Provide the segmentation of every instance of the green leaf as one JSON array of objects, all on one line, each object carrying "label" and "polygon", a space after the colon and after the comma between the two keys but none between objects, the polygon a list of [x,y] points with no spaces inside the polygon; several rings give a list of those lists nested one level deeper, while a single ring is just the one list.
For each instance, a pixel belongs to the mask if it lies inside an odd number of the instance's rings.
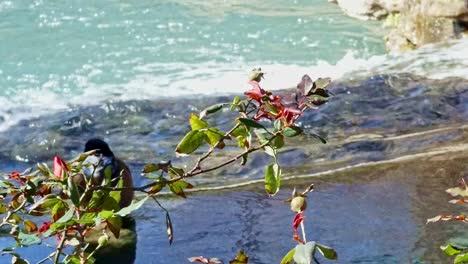
[{"label": "green leaf", "polygon": [[290,126],[285,127],[283,131],[283,135],[289,137],[294,137],[303,133],[303,130],[299,127],[292,125]]},{"label": "green leaf", "polygon": [[192,130],[199,130],[204,129],[209,127],[208,123],[206,121],[202,120],[196,115],[192,113],[190,117],[190,123]]},{"label": "green leaf", "polygon": [[103,196],[105,197],[102,204],[102,210],[112,210],[116,211],[120,209],[119,202],[114,199],[113,197],[109,196]]},{"label": "green leaf", "polygon": [[465,254],[460,254],[456,256],[454,260],[454,264],[467,263],[468,263],[468,253],[463,253]]},{"label": "green leaf", "polygon": [[232,104],[230,108],[231,111],[234,111],[239,103],[240,103],[241,100],[239,96],[235,96],[235,98],[233,100]]},{"label": "green leaf", "polygon": [[40,211],[46,209],[47,209],[53,206],[58,202],[61,200],[54,194],[48,194],[39,200],[30,207],[29,212],[34,211]]},{"label": "green leaf", "polygon": [[278,119],[274,121],[274,128],[277,130],[275,131],[280,131],[282,127],[282,121],[279,119]]},{"label": "green leaf", "polygon": [[184,192],[184,189],[189,189],[193,188],[193,185],[189,183],[182,180],[181,180],[168,184],[170,191],[179,196],[183,198],[186,198],[186,196]]},{"label": "green leaf", "polygon": [[140,208],[146,201],[149,197],[150,196],[147,196],[141,200],[137,202],[133,202],[128,206],[123,208],[114,214],[116,215],[123,216],[121,217],[126,216],[132,212]]},{"label": "green leaf", "polygon": [[309,264],[312,262],[313,256],[315,249],[316,243],[312,241],[313,242],[308,242],[305,244],[299,244],[295,247],[295,251],[293,257],[295,263],[300,264]]},{"label": "green leaf", "polygon": [[468,197],[468,189],[466,188],[457,187],[453,188],[450,188],[445,191],[453,196],[459,196]]},{"label": "green leaf", "polygon": [[230,261],[229,264],[247,264],[248,262],[248,258],[246,254],[241,250],[242,251],[239,251],[235,259]]},{"label": "green leaf", "polygon": [[201,111],[200,115],[200,119],[202,119],[209,114],[212,114],[217,112],[222,109],[225,104],[216,104],[207,108],[202,111]]},{"label": "green leaf", "polygon": [[247,137],[251,134],[250,133],[247,127],[243,125],[239,125],[236,129],[235,128],[231,134],[232,136],[237,137],[241,136],[243,137]]},{"label": "green leaf", "polygon": [[263,144],[269,141],[273,136],[270,134],[266,132],[260,132],[258,131],[254,134],[256,134],[260,143]]},{"label": "green leaf", "polygon": [[3,189],[7,189],[13,186],[12,183],[5,181],[0,180],[0,188]]},{"label": "green leaf", "polygon": [[462,253],[462,250],[450,244],[440,247],[440,248],[446,255],[451,256]]},{"label": "green leaf", "polygon": [[153,163],[146,165],[143,170],[143,173],[148,173],[155,172],[160,170],[160,168],[157,164]]},{"label": "green leaf", "polygon": [[74,213],[74,209],[72,208],[70,208],[61,218],[56,221],[56,223],[65,223],[69,221],[73,218]]},{"label": "green leaf", "polygon": [[225,133],[213,127],[214,128],[209,128],[209,129],[205,131],[206,137],[207,135],[207,140],[210,145],[213,146],[217,143],[224,137]]},{"label": "green leaf", "polygon": [[27,234],[20,231],[18,237],[18,238],[21,242],[21,245],[26,246],[28,246],[36,244],[40,244],[42,241],[36,234]]},{"label": "green leaf", "polygon": [[85,161],[90,155],[94,155],[96,152],[96,150],[92,150],[84,153],[82,153],[74,159],[73,158],[72,162],[77,162],[79,163]]},{"label": "green leaf", "polygon": [[18,224],[22,221],[24,220],[17,214],[12,214],[9,221],[10,222],[17,224]]},{"label": "green leaf", "polygon": [[206,137],[205,133],[198,130],[192,130],[186,135],[178,145],[176,148],[176,153],[181,154],[189,154],[193,152],[199,148],[203,143]]},{"label": "green leaf", "polygon": [[104,180],[101,184],[104,186],[108,186],[107,187],[111,185],[113,171],[112,173],[112,167],[110,166],[106,166],[104,170]]},{"label": "green leaf", "polygon": [[120,234],[120,230],[122,226],[122,218],[118,216],[114,216],[114,217],[109,218],[106,220],[107,224],[107,228],[113,233],[116,238],[119,238]]},{"label": "green leaf", "polygon": [[170,167],[168,170],[170,178],[173,179],[177,177],[182,177],[184,173],[184,170],[180,168],[174,167]]},{"label": "green leaf", "polygon": [[40,172],[45,176],[47,177],[48,176],[52,174],[46,163],[37,163],[37,167]]},{"label": "green leaf", "polygon": [[327,142],[324,138],[316,134],[309,133],[311,134],[307,134],[307,136],[310,136],[314,138],[319,140],[320,141],[324,144],[328,143]]},{"label": "green leaf", "polygon": [[316,246],[316,247],[321,254],[326,258],[328,259],[335,260],[337,259],[337,254],[335,250],[331,248],[317,243]]},{"label": "green leaf", "polygon": [[106,219],[110,218],[114,216],[114,212],[112,211],[104,210],[100,212],[99,213],[99,217],[102,219]]},{"label": "green leaf", "polygon": [[[68,180],[68,189],[71,201],[72,201],[75,206],[79,207],[80,199],[78,188],[73,180],[71,175],[70,175],[67,180]],[[110,167],[111,166],[107,167],[110,168]]]},{"label": "green leaf", "polygon": [[243,155],[242,154],[241,163],[242,166],[246,164],[248,160],[248,154],[247,153]]},{"label": "green leaf", "polygon": [[169,243],[171,245],[173,241],[173,228],[169,213],[166,212],[166,229],[168,237]]},{"label": "green leaf", "polygon": [[244,137],[240,136],[236,138],[238,145],[241,148],[248,149],[250,145],[250,141],[251,137]]},{"label": "green leaf", "polygon": [[27,233],[31,233],[37,231],[37,225],[33,222],[30,220],[25,220],[23,223],[25,229]]},{"label": "green leaf", "polygon": [[158,176],[158,184],[152,186],[149,192],[152,194],[158,193],[160,191],[166,186],[166,179],[164,177],[160,176],[159,178]]},{"label": "green leaf", "polygon": [[270,195],[274,195],[279,191],[281,179],[281,170],[280,166],[276,163],[272,163],[274,164],[270,164],[266,167],[265,176],[265,188],[266,192]]},{"label": "green leaf", "polygon": [[[310,95],[312,96],[308,96],[308,97],[313,104],[317,106],[320,105],[324,104],[324,103],[328,102],[328,98],[323,96],[317,95]],[[309,107],[311,107],[310,104]]]},{"label": "green leaf", "polygon": [[23,259],[18,255],[13,255],[12,257],[11,264],[30,264],[30,262],[27,262],[29,261]]},{"label": "green leaf", "polygon": [[62,216],[64,215],[67,208],[66,207],[66,203],[60,200],[53,206],[51,214],[54,219],[57,219],[57,217]]},{"label": "green leaf", "polygon": [[314,82],[314,86],[317,88],[321,89],[325,89],[331,82],[331,78],[319,78]]},{"label": "green leaf", "polygon": [[285,255],[281,261],[281,263],[279,264],[289,264],[293,262],[293,257],[295,253],[296,248],[291,249],[286,255]]},{"label": "green leaf", "polygon": [[[121,199],[121,191],[110,191],[109,194],[109,196],[113,198],[117,203],[119,203]],[[123,186],[123,177],[120,177],[120,178],[117,183],[116,188],[122,188]]]},{"label": "green leaf", "polygon": [[89,224],[96,223],[96,219],[99,218],[99,222],[95,225],[99,225],[101,223],[101,219],[96,212],[91,212],[93,213],[85,213],[83,214],[78,222],[78,223],[87,225]]},{"label": "green leaf", "polygon": [[264,152],[268,155],[269,155],[275,158],[275,161],[277,157],[277,153],[276,149],[269,146],[265,146],[264,148]]},{"label": "green leaf", "polygon": [[8,209],[6,205],[1,203],[0,204],[0,214],[2,214],[8,211]]},{"label": "green leaf", "polygon": [[257,121],[252,119],[246,118],[238,118],[238,121],[246,126],[246,127],[251,128],[255,128],[264,129],[266,130],[265,126],[263,125]]},{"label": "green leaf", "polygon": [[284,136],[280,134],[281,135],[277,135],[273,140],[271,144],[274,148],[279,149],[284,146]]},{"label": "green leaf", "polygon": [[95,258],[91,256],[89,256],[89,253],[85,252],[82,253],[78,255],[69,255],[63,260],[65,264],[81,264],[83,263],[81,257],[79,256],[83,255],[85,258],[86,256],[86,264],[91,264],[95,263]]}]

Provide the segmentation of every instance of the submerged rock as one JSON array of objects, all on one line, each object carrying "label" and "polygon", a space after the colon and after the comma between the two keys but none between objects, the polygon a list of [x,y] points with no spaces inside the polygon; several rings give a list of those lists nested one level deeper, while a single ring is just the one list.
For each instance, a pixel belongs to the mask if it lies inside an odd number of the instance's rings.
[{"label": "submerged rock", "polygon": [[[307,131],[306,135],[288,140],[288,149],[281,150],[280,161],[285,171],[300,165],[311,172],[319,170],[319,163],[348,164],[371,161],[378,161],[418,152],[423,152],[435,146],[463,139],[466,135],[463,129],[456,127],[468,120],[468,81],[455,78],[432,80],[408,74],[393,75],[379,75],[359,81],[335,83],[331,85],[332,99],[317,111],[309,111],[301,119],[301,126]],[[33,165],[37,162],[50,162],[55,153],[69,159],[83,151],[83,143],[91,137],[102,137],[112,145],[115,152],[129,164],[135,176],[135,184],[139,185],[144,179],[137,175],[145,164],[167,160],[186,164],[191,158],[174,158],[174,149],[178,142],[190,129],[187,120],[191,112],[197,113],[209,105],[230,101],[231,97],[211,97],[194,99],[173,98],[169,100],[117,102],[87,107],[77,107],[71,110],[24,121],[0,134],[0,164],[22,164]],[[237,165],[192,179],[194,184],[214,185],[237,180],[241,177],[247,179],[263,177],[264,166],[272,159],[262,152],[250,155],[246,166]],[[225,131],[234,124],[223,114],[208,118],[210,123]],[[213,162],[221,161],[237,149],[234,142],[226,141],[227,147],[223,152],[215,155]],[[309,133],[314,133],[326,138],[330,143],[323,145]],[[442,128],[450,129],[438,131]]]}]

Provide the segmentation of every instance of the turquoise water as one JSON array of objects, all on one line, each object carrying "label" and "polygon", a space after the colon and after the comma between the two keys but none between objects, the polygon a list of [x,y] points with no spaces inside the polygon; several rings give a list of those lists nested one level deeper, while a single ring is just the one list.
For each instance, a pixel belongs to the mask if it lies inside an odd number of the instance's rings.
[{"label": "turquoise water", "polygon": [[270,83],[273,88],[282,88],[293,85],[305,71],[316,75],[320,65],[328,67],[323,74],[336,76],[344,70],[332,68],[343,58],[352,54],[353,58],[365,59],[384,52],[383,42],[379,33],[380,27],[375,23],[363,23],[343,16],[337,7],[322,0],[304,1],[277,0],[273,1],[184,1],[180,0],[160,1],[16,1],[0,1],[0,126],[4,129],[19,119],[65,109],[72,105],[92,104],[107,100],[150,99],[166,96],[179,96],[185,94],[204,94],[237,92],[242,91],[246,73],[255,66],[263,66],[269,75]]}]

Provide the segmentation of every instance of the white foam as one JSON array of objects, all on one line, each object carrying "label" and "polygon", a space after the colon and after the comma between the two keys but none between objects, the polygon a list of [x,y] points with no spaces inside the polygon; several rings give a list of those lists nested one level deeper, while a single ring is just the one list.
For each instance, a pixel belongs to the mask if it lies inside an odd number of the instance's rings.
[{"label": "white foam", "polygon": [[259,62],[253,63],[241,60],[222,64],[212,61],[196,64],[168,63],[156,63],[139,66],[135,68],[137,74],[126,83],[114,84],[97,84],[90,81],[91,76],[77,72],[72,77],[81,89],[80,95],[60,94],[53,92],[59,89],[60,82],[51,81],[44,83],[41,87],[22,90],[11,97],[0,97],[0,115],[4,120],[0,124],[0,131],[4,130],[21,120],[39,116],[49,113],[68,109],[70,105],[90,105],[109,100],[116,101],[152,99],[175,96],[202,95],[216,96],[243,92],[250,87],[246,84],[248,72],[255,67],[261,66],[266,73],[266,78],[262,85],[269,90],[281,89],[295,86],[304,74],[309,74],[312,78],[329,77],[335,80],[371,76],[376,74],[406,72],[438,79],[452,76],[463,78],[468,78],[468,39],[462,39],[448,44],[428,46],[413,52],[397,54],[374,56],[368,59],[358,58],[354,52],[348,51],[344,57],[335,64],[321,61],[309,66],[302,65],[263,63]]}]

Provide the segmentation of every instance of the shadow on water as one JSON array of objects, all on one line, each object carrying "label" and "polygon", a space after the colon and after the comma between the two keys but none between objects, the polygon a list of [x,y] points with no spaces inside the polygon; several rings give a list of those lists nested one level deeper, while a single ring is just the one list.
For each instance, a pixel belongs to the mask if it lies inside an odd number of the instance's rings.
[{"label": "shadow on water", "polygon": [[[122,217],[122,227],[120,231],[120,235],[118,239],[111,237],[108,242],[107,246],[97,251],[94,255],[96,259],[95,264],[118,263],[134,263],[136,258],[137,233],[136,232],[136,222],[134,218],[130,216]],[[97,244],[93,245],[97,247]],[[96,243],[96,241],[92,242]]]}]

